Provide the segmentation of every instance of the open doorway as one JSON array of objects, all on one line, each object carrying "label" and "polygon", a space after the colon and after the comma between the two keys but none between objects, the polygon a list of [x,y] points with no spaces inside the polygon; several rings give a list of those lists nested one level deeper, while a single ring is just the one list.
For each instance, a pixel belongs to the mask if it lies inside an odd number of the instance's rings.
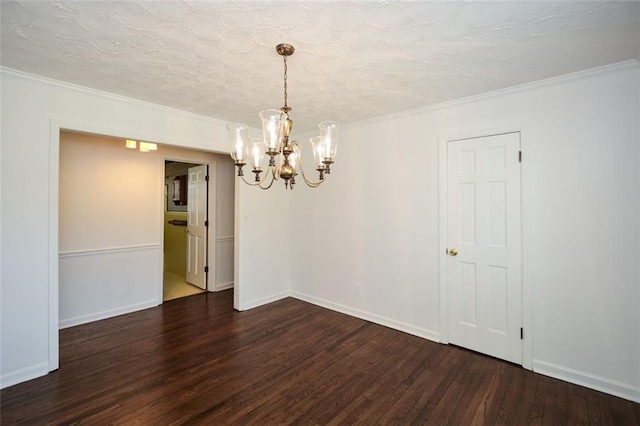
[{"label": "open doorway", "polygon": [[129,149],[125,139],[89,133],[59,129],[56,146],[60,149],[55,163],[58,200],[56,204],[57,253],[56,272],[56,305],[55,330],[74,326],[156,306],[162,304],[164,257],[163,247],[165,228],[163,212],[168,204],[163,201],[164,193],[165,161],[169,159],[178,162],[208,166],[210,178],[205,205],[210,220],[206,251],[203,261],[209,267],[205,291],[218,291],[233,288],[234,247],[234,166],[230,156],[158,144],[157,149],[146,152],[136,149]]},{"label": "open doorway", "polygon": [[164,239],[163,302],[204,292],[207,287],[206,276],[208,269],[206,263],[201,260],[206,258],[206,242],[208,238],[207,227],[208,221],[207,208],[207,189],[202,190],[199,186],[207,184],[208,178],[207,165],[188,163],[170,160],[165,160],[164,199]]}]

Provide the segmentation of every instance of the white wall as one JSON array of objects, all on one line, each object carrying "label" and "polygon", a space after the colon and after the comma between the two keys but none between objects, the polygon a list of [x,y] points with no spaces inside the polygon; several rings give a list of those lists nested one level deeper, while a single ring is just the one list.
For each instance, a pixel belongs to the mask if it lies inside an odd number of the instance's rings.
[{"label": "white wall", "polygon": [[[438,259],[445,254],[439,243],[438,138],[454,134],[485,134],[492,131],[521,130],[525,144],[523,171],[528,179],[523,194],[528,201],[526,239],[528,274],[525,278],[528,291],[522,303],[528,304],[533,329],[525,329],[533,370],[640,402],[640,337],[639,240],[640,220],[639,197],[639,97],[640,73],[637,63],[629,63],[433,108],[344,126],[340,135],[339,155],[330,180],[320,189],[294,191],[291,201],[292,238],[291,281],[293,296],[436,340],[440,340],[439,277]],[[361,295],[354,294],[354,284],[361,285]]]},{"label": "white wall", "polygon": [[236,215],[235,219],[236,237],[244,243],[235,246],[235,255],[236,263],[235,276],[243,285],[235,287],[234,307],[239,310],[245,310],[289,296],[289,283],[288,279],[289,263],[289,193],[285,189],[282,182],[274,182],[275,188],[265,191],[244,184],[240,180],[236,180]]},{"label": "white wall", "polygon": [[[224,122],[117,96],[42,79],[2,68],[0,72],[2,162],[0,166],[1,222],[1,241],[0,386],[4,387],[45,374],[58,366],[58,208],[59,138],[60,128],[161,143],[223,153],[227,152],[227,138]],[[287,292],[286,268],[278,268],[275,274],[262,276],[263,288],[257,283],[250,283],[240,296],[254,302],[265,298],[265,288],[279,295]],[[258,226],[263,217],[276,222],[271,224],[277,230],[288,215],[288,209],[279,204],[252,205],[252,193],[247,193],[236,209],[237,216],[244,214],[246,202],[251,213],[255,207],[262,214],[253,221]],[[261,262],[283,262],[280,254],[260,246],[251,240],[257,234],[246,234],[247,241],[236,238],[236,246],[251,246],[261,253]],[[236,273],[242,276],[246,267],[250,277],[256,269],[251,259],[235,259],[241,263]],[[236,287],[243,287],[243,281],[236,279]],[[274,213],[281,209],[285,212],[281,215]],[[243,305],[242,299],[235,302]]]},{"label": "white wall", "polygon": [[[628,64],[420,111],[343,127],[338,161],[329,182],[314,191],[298,185],[293,193],[276,189],[264,192],[236,183],[236,214],[235,305],[242,310],[289,294],[436,340],[441,330],[439,302],[438,138],[446,134],[520,128],[526,141],[523,168],[529,167],[527,253],[529,295],[533,329],[528,331],[534,370],[640,401],[639,189],[639,162],[640,72],[637,64]],[[2,144],[1,215],[2,245],[1,382],[3,387],[43,374],[57,364],[48,313],[54,308],[47,293],[58,272],[50,260],[57,259],[57,185],[50,177],[57,166],[56,126],[225,152],[224,123],[109,95],[54,84],[2,70]],[[353,283],[361,284],[362,294],[354,295]],[[14,184],[19,175],[24,185]]]}]

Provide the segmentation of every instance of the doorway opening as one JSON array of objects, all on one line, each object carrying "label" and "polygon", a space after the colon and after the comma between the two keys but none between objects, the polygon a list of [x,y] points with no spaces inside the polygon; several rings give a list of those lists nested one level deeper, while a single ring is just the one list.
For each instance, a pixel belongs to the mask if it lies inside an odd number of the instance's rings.
[{"label": "doorway opening", "polygon": [[[49,359],[47,371],[59,369],[59,329],[65,328],[153,307],[162,304],[163,238],[163,182],[165,159],[208,165],[212,181],[209,191],[209,212],[213,218],[210,228],[208,246],[209,265],[215,266],[209,274],[208,291],[220,291],[234,288],[234,233],[235,182],[234,163],[228,155],[169,145],[161,145],[159,150],[144,152],[128,149],[125,141],[128,135],[113,135],[104,127],[51,120],[50,144],[49,263],[48,331]],[[64,142],[75,135],[76,149],[70,155]],[[140,139],[153,140],[152,136],[145,139],[136,127],[129,131]],[[77,201],[68,199],[69,194],[83,194]]]},{"label": "doorway opening", "polygon": [[[207,218],[207,190],[203,191],[204,199],[200,200],[197,194],[193,194],[189,178],[192,171],[200,169],[207,169],[206,165],[169,160],[165,160],[164,187],[164,209],[163,216],[164,237],[163,248],[164,254],[163,277],[163,302],[204,292],[206,288],[206,279],[203,271],[194,278],[189,272],[191,263],[197,262],[197,252],[194,260],[190,259],[192,252],[191,247],[196,252],[202,251],[202,259],[206,259],[206,247],[207,233],[205,228],[204,236],[190,235],[190,228],[195,228],[189,224],[189,213],[197,208],[199,203],[204,206],[205,222]],[[195,269],[207,265],[195,265]]]}]

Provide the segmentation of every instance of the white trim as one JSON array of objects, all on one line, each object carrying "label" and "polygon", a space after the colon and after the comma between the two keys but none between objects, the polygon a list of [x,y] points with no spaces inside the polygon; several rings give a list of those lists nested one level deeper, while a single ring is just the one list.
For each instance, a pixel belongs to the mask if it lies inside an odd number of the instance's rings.
[{"label": "white trim", "polygon": [[[197,145],[189,144],[187,141],[174,139],[166,139],[166,134],[154,133],[147,131],[142,131],[138,128],[127,129],[112,127],[105,127],[93,124],[87,124],[66,120],[55,120],[60,127],[60,130],[103,136],[111,138],[131,139],[148,141],[172,147],[189,150],[194,150],[207,153],[222,154],[226,154],[225,152],[206,149]],[[175,161],[186,162],[190,160],[178,159]],[[204,164],[201,160],[196,162],[198,164]],[[172,158],[163,157],[170,160]]]},{"label": "white trim", "polygon": [[223,242],[232,242],[234,241],[234,237],[233,235],[231,236],[217,237],[216,240],[216,242],[222,243]]},{"label": "white trim", "polygon": [[298,292],[292,292],[291,297],[328,309],[358,318],[387,327],[435,342],[440,342],[440,337],[438,332],[431,330],[414,326],[404,322],[394,320],[383,316],[360,310],[332,302],[302,293]]},{"label": "white trim", "polygon": [[216,292],[222,291],[233,288],[234,287],[234,283],[233,281],[229,281],[231,282],[223,283],[215,285],[215,287],[213,291]]},{"label": "white trim", "polygon": [[205,286],[207,291],[215,291],[216,287],[215,283],[216,272],[218,267],[217,260],[217,243],[216,234],[217,226],[216,207],[218,202],[216,189],[217,183],[217,162],[206,163],[208,176],[207,187],[207,216],[208,226],[206,227],[207,239],[207,261],[208,271],[206,275],[206,284]]},{"label": "white trim", "polygon": [[[204,115],[149,102],[116,94],[84,86],[21,71],[4,66],[0,66],[0,72],[17,77],[68,89],[92,95],[128,103],[128,104],[135,105],[174,115],[178,115],[186,118],[193,119],[216,124],[225,124],[226,122],[222,120]],[[105,135],[112,133],[101,133]],[[145,138],[139,138],[144,140]]]},{"label": "white trim", "polygon": [[164,226],[166,203],[168,202],[165,198],[166,159],[164,152],[159,156],[157,169],[158,177],[157,175],[158,188],[160,192],[159,197],[159,207],[157,211],[159,227],[157,237],[162,249],[158,249],[157,257],[158,255],[157,272],[156,297],[157,305],[161,305],[164,301],[164,254],[165,240]]},{"label": "white trim", "polygon": [[[638,67],[640,59],[631,59],[625,61],[570,73],[483,93],[400,112],[380,116],[342,124],[342,129],[356,127],[393,119],[409,117],[431,111],[485,99],[547,86],[558,84],[578,78],[585,78],[615,71]],[[0,72],[26,79],[69,89],[115,100],[189,118],[217,124],[226,124],[222,120],[215,118],[153,103],[91,88],[21,71],[4,66],[0,66]],[[136,139],[152,140],[148,138],[140,137]],[[113,133],[97,133],[107,135]],[[252,126],[251,130],[257,131]]]},{"label": "white trim", "polygon": [[469,103],[533,89],[547,87],[581,78],[586,78],[609,73],[613,71],[636,68],[640,63],[640,59],[632,59],[599,67],[548,78],[492,91],[430,105],[409,110],[375,117],[349,123],[341,124],[341,129],[345,129],[373,124],[389,120],[405,118],[423,114],[427,112],[463,105]]},{"label": "white trim", "polygon": [[240,243],[239,245],[241,231],[240,224],[241,217],[240,212],[240,201],[239,199],[240,195],[239,178],[234,178],[234,240],[236,241],[234,244],[234,255],[233,259],[234,267],[233,277],[234,283],[238,283],[238,285],[234,285],[233,306],[235,310],[240,311],[242,306],[241,300],[240,283]]},{"label": "white trim", "polygon": [[539,360],[533,360],[533,371],[540,374],[599,391],[626,399],[640,403],[640,387],[633,386],[628,384],[588,373]]},{"label": "white trim", "polygon": [[156,299],[133,304],[99,312],[67,319],[59,321],[58,325],[60,329],[67,328],[109,318],[142,310],[158,306],[157,300]]},{"label": "white trim", "polygon": [[49,372],[49,362],[42,362],[10,373],[0,377],[0,389],[2,389],[30,380],[47,375]]},{"label": "white trim", "polygon": [[[279,293],[257,299],[252,300],[245,303],[240,306],[242,307],[236,310],[243,311],[248,310],[264,305],[283,299],[289,297],[288,291]],[[234,287],[234,290],[238,287]]]},{"label": "white trim", "polygon": [[522,155],[520,174],[521,182],[521,245],[521,296],[522,300],[521,311],[523,333],[522,346],[522,367],[532,371],[533,347],[533,287],[531,250],[531,244],[533,217],[532,199],[533,191],[532,169],[534,154],[532,130],[532,126],[520,126],[520,140]]},{"label": "white trim", "polygon": [[134,245],[116,247],[112,247],[93,249],[72,251],[62,252],[59,253],[59,258],[77,257],[84,256],[103,255],[101,254],[117,253],[135,251],[142,251],[144,250],[159,249],[161,244],[155,243],[154,244]]},{"label": "white trim", "polygon": [[446,251],[447,245],[447,143],[451,141],[512,133],[520,133],[520,147],[523,157],[520,170],[521,184],[521,236],[522,240],[521,255],[521,325],[524,330],[524,337],[522,341],[522,367],[531,370],[533,355],[533,299],[530,237],[532,228],[531,206],[532,174],[529,165],[533,164],[533,151],[530,127],[522,124],[514,126],[468,130],[438,136],[439,175],[439,267],[440,341],[444,343],[449,343],[448,330],[448,296],[447,257]]},{"label": "white trim", "polygon": [[438,177],[438,184],[439,192],[438,194],[439,218],[438,222],[439,226],[439,242],[438,246],[439,260],[439,327],[440,343],[449,344],[448,329],[448,289],[447,260],[445,252],[447,248],[447,231],[448,227],[447,218],[447,138],[439,135],[438,142],[439,170]]},{"label": "white trim", "polygon": [[48,371],[53,371],[59,368],[59,330],[58,326],[59,314],[59,201],[60,133],[61,127],[60,122],[50,119],[49,166],[48,216],[49,220],[48,227],[48,299]]}]

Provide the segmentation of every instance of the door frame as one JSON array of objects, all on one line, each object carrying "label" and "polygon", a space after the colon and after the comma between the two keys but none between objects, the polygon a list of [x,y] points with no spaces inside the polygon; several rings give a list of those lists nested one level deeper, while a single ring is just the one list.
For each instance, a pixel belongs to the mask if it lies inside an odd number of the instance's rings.
[{"label": "door frame", "polygon": [[[203,160],[191,159],[187,156],[182,157],[178,156],[163,156],[162,176],[159,182],[164,189],[164,180],[166,161],[170,161],[209,166],[207,171],[209,178],[207,185],[207,218],[209,225],[206,230],[206,256],[208,271],[206,278],[206,291],[211,292],[215,291],[216,252],[215,248],[216,237],[215,233],[216,225],[215,209],[216,195],[216,186],[212,177],[216,172],[216,162],[201,162]],[[160,267],[159,275],[160,279],[158,285],[158,304],[163,304],[163,291],[164,281],[163,277],[164,269],[164,250],[160,250],[159,269]],[[160,240],[164,245],[164,216],[159,225]],[[164,215],[164,209],[160,214]],[[165,194],[163,188],[162,193]],[[210,232],[214,232],[213,236]],[[210,277],[214,277],[213,281]]]},{"label": "door frame", "polygon": [[[138,140],[157,141],[171,146],[169,142],[162,142],[163,138],[153,133],[135,126],[128,129],[116,128],[69,120],[49,118],[49,174],[48,230],[48,364],[41,367],[49,372],[59,369],[59,203],[60,143],[60,133],[64,130],[88,133],[124,139],[131,138]],[[234,278],[234,306],[239,303],[239,281]],[[162,275],[158,282],[158,305],[162,304]],[[235,256],[239,256],[239,238],[234,238],[234,244]],[[164,188],[164,164],[158,181]],[[184,145],[172,145],[181,148],[198,150],[206,152],[205,150]],[[234,196],[234,209],[238,209],[240,202],[235,191]],[[209,189],[209,208],[213,208],[212,202],[215,202],[215,191],[213,198]],[[160,249],[161,262],[159,267],[163,268],[163,253]],[[164,241],[164,228],[159,235],[163,238],[159,241]],[[215,163],[213,168],[209,168],[210,176],[215,170]],[[216,224],[210,220],[210,229]],[[160,197],[164,192],[163,187],[160,191]],[[238,262],[238,257],[234,257],[234,262]],[[215,249],[210,252],[215,253]]]},{"label": "door frame", "polygon": [[447,207],[448,203],[447,182],[448,169],[447,152],[448,142],[511,133],[520,133],[520,148],[523,153],[521,168],[521,229],[522,245],[521,249],[522,261],[521,279],[522,301],[521,305],[522,325],[524,332],[522,342],[522,366],[527,369],[532,370],[533,327],[532,308],[533,299],[530,258],[531,254],[530,242],[532,218],[531,199],[531,167],[534,155],[530,138],[531,133],[523,126],[514,126],[483,129],[469,129],[454,133],[443,134],[438,136],[438,166],[439,186],[438,190],[439,218],[439,241],[438,245],[439,257],[439,324],[440,343],[449,344],[448,280],[447,267]]}]

